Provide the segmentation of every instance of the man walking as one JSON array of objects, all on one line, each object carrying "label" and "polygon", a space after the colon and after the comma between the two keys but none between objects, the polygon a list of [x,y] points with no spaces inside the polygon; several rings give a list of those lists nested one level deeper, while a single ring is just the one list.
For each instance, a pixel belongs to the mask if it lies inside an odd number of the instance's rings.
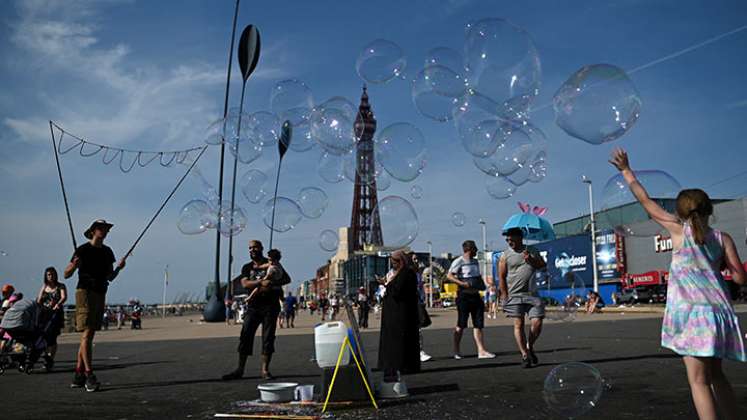
[{"label": "man walking", "polygon": [[70,278],[77,269],[79,278],[76,288],[76,310],[75,319],[77,332],[82,332],[78,351],[75,371],[71,387],[76,388],[85,387],[87,392],[94,392],[100,388],[100,384],[93,372],[92,360],[93,340],[96,330],[101,328],[105,306],[105,297],[108,287],[108,283],[116,278],[120,270],[124,268],[126,257],[120,260],[115,270],[112,266],[116,261],[112,250],[103,243],[113,225],[102,219],[94,221],[84,234],[88,241],[77,248],[70,262],[64,271],[64,278]]},{"label": "man walking", "polygon": [[[535,296],[530,283],[534,277],[536,270],[544,269],[547,265],[536,249],[523,244],[523,231],[518,228],[510,228],[504,234],[509,247],[501,255],[499,264],[500,292],[504,311],[508,317],[514,318],[514,336],[518,347],[521,353],[523,367],[528,368],[538,363],[538,359],[534,352],[534,345],[541,332],[545,310],[544,305],[539,297]],[[524,323],[527,314],[531,323],[528,339],[525,333]]]},{"label": "man walking", "polygon": [[448,279],[459,286],[456,302],[458,313],[457,325],[454,332],[453,341],[454,359],[462,359],[460,344],[463,332],[467,325],[468,319],[472,317],[473,335],[478,351],[478,359],[494,358],[495,354],[489,352],[485,349],[482,330],[484,326],[484,304],[479,294],[479,290],[485,290],[486,285],[479,271],[479,264],[476,258],[477,247],[474,241],[468,240],[462,243],[463,255],[453,261],[447,275]]},{"label": "man walking", "polygon": [[294,328],[295,313],[297,305],[297,299],[290,290],[285,298],[284,305],[284,310],[285,328]]},{"label": "man walking", "polygon": [[263,255],[263,244],[256,239],[249,242],[249,254],[251,261],[243,266],[241,273],[234,281],[240,281],[242,286],[248,290],[250,294],[239,340],[238,353],[238,367],[233,371],[222,376],[222,380],[232,380],[241,378],[244,374],[247,357],[253,354],[253,342],[256,331],[261,324],[262,327],[261,379],[273,379],[269,367],[274,351],[275,336],[280,307],[278,303],[282,298],[282,290],[272,286],[271,280],[264,280],[267,273],[268,261]]}]

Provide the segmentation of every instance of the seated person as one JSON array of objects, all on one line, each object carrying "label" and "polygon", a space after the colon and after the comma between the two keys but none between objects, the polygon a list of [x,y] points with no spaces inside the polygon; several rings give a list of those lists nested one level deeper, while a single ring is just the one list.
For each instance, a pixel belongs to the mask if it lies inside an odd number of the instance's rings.
[{"label": "seated person", "polygon": [[599,312],[599,309],[603,307],[604,305],[599,294],[596,292],[590,290],[587,295],[587,299],[585,308],[586,312],[590,314],[595,312]]}]

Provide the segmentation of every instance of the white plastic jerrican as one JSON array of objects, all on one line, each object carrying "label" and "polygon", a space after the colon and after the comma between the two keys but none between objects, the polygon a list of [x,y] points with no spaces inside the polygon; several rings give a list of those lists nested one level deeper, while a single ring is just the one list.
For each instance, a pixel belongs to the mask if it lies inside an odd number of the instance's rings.
[{"label": "white plastic jerrican", "polygon": [[[340,321],[330,322],[321,324],[315,327],[315,344],[316,360],[319,367],[333,367],[336,365],[341,346],[348,333],[348,329],[345,323]],[[341,363],[346,366],[350,360],[350,352],[345,350]]]}]

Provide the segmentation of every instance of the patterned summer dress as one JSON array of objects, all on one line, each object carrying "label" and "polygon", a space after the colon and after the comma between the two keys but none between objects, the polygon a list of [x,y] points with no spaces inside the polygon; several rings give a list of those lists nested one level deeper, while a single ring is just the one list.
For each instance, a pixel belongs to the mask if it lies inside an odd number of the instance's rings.
[{"label": "patterned summer dress", "polygon": [[724,255],[721,231],[711,230],[708,234],[704,245],[700,246],[695,243],[690,225],[685,223],[682,249],[673,252],[668,285],[666,308],[663,321],[661,339],[662,346],[684,356],[725,358],[745,362],[747,358],[744,342],[736,314],[731,303],[727,286],[720,270]]}]

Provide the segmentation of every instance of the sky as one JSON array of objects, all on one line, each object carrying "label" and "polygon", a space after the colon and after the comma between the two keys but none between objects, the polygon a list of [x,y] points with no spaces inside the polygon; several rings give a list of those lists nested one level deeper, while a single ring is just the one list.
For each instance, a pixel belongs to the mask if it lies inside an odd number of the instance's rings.
[{"label": "sky", "polygon": [[[457,253],[463,239],[481,240],[480,219],[486,222],[489,243],[500,244],[500,227],[511,214],[518,212],[517,201],[550,208],[546,217],[555,222],[588,213],[587,189],[580,179],[583,174],[593,181],[599,209],[601,187],[615,172],[606,161],[614,145],[628,149],[634,169],[665,170],[684,186],[702,188],[718,199],[747,196],[745,167],[747,121],[747,30],[631,74],[643,102],[640,119],[623,138],[596,147],[572,138],[555,125],[553,107],[543,107],[572,72],[587,64],[608,63],[630,70],[747,24],[747,4],[741,1],[535,1],[419,0],[364,2],[324,1],[309,2],[241,1],[238,31],[249,23],[258,26],[262,37],[262,54],[256,71],[247,83],[245,107],[249,113],[268,109],[271,86],[284,79],[302,79],[312,90],[316,104],[337,95],[359,103],[362,81],[355,72],[355,60],[364,45],[377,38],[392,40],[404,49],[408,62],[405,79],[368,87],[370,100],[380,128],[396,122],[411,122],[424,133],[430,159],[423,173],[412,183],[396,182],[379,196],[399,195],[411,201],[419,217],[419,233],[411,247],[422,252],[430,240],[435,254]],[[0,2],[0,180],[0,283],[12,283],[24,293],[36,293],[47,265],[62,270],[73,252],[50,139],[49,120],[82,137],[110,146],[151,150],[177,150],[203,145],[207,125],[222,115],[234,1],[32,0]],[[462,50],[465,24],[483,18],[504,18],[530,32],[539,52],[542,69],[541,87],[530,119],[548,138],[548,176],[540,183],[521,186],[511,199],[494,200],[484,191],[484,179],[458,141],[453,126],[424,118],[413,107],[408,83],[432,47],[444,46]],[[114,165],[103,165],[101,155],[85,158],[73,152],[60,156],[77,242],[92,220],[103,217],[115,225],[106,241],[118,257],[124,255],[186,168],[154,165],[123,173]],[[147,302],[161,301],[165,266],[169,270],[168,302],[183,293],[204,295],[204,286],[214,278],[215,231],[187,237],[175,227],[182,205],[200,196],[200,184],[191,176],[174,196],[128,260],[128,266],[110,288],[108,301],[119,302],[135,297]],[[275,245],[283,251],[283,261],[295,283],[308,279],[332,255],[318,247],[319,232],[350,224],[352,183],[326,184],[317,174],[318,149],[304,153],[288,152],[278,194],[294,198],[304,186],[324,188],[331,203],[321,219],[305,219],[293,230],[275,235]],[[249,217],[246,229],[234,238],[235,273],[247,259],[247,241],[253,238],[268,241],[269,233],[261,220],[261,206],[239,201]],[[218,182],[219,150],[213,145],[196,166],[213,186]],[[239,167],[239,176],[252,167],[274,174],[274,157],[267,152],[257,162]],[[237,107],[242,82],[235,61],[229,103]],[[457,228],[449,220],[453,212],[465,213],[466,225]],[[221,282],[225,280],[227,239],[222,242]],[[415,201],[408,192],[414,183],[423,188],[423,197]]]}]

